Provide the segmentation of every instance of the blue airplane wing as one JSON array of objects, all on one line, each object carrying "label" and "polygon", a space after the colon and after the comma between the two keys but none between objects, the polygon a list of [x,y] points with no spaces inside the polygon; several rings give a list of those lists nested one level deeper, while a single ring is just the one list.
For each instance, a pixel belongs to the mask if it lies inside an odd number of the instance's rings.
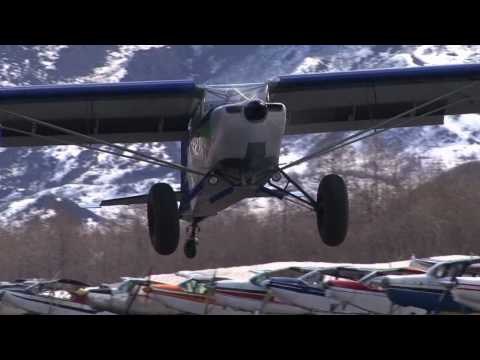
[{"label": "blue airplane wing", "polygon": [[0,147],[17,146],[36,146],[62,144],[69,144],[73,138],[55,130],[42,126],[34,127],[29,121],[1,111],[2,109],[28,116],[107,141],[119,143],[174,141],[183,139],[187,131],[188,122],[192,114],[203,99],[204,91],[189,80],[176,80],[172,81],[156,81],[103,84],[83,84],[13,87],[0,88],[0,125],[29,132],[34,130],[38,135],[57,137],[60,141],[54,142],[16,133],[3,129],[1,132]]},{"label": "blue airplane wing", "polygon": [[[293,134],[358,130],[368,128],[405,111],[476,81],[480,80],[480,64],[441,66],[370,70],[330,73],[322,73],[282,76],[268,83],[270,102],[280,102],[286,105],[288,113],[287,134]],[[480,86],[474,86],[458,93],[450,98],[437,101],[415,113],[411,120],[401,126],[418,126],[442,124],[444,115],[480,113]],[[438,111],[432,111],[443,107],[447,107]]]}]

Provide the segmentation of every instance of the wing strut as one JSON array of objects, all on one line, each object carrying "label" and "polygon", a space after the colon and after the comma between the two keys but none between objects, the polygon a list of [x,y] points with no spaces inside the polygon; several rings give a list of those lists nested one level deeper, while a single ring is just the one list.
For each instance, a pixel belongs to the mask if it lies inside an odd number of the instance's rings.
[{"label": "wing strut", "polygon": [[[203,173],[178,164],[162,160],[146,155],[123,146],[116,145],[104,140],[87,135],[56,125],[22,114],[4,109],[0,108],[0,112],[6,113],[26,120],[32,123],[37,124],[72,135],[85,140],[106,145],[121,151],[130,153],[139,157],[150,160],[150,162],[154,162],[158,165],[182,171],[193,173],[199,175],[205,176],[206,174]],[[20,132],[15,129],[11,128],[2,127],[8,130]],[[91,146],[89,148],[93,150],[102,151],[95,147]],[[37,134],[29,133],[27,131],[27,135],[34,136],[38,136]],[[111,154],[118,155],[120,156],[120,154],[111,152]]]},{"label": "wing strut", "polygon": [[[358,132],[346,138],[335,143],[333,143],[315,152],[290,163],[279,169],[283,171],[288,168],[293,167],[310,160],[341,148],[367,138],[384,132],[393,128],[386,126],[397,122],[402,124],[412,120],[410,117],[404,118],[403,117],[432,104],[440,100],[448,98],[462,91],[479,85],[480,81],[475,81],[457,89],[414,107],[395,116],[384,121],[375,126]],[[422,114],[423,117],[445,109],[464,101],[471,100],[471,98],[464,98],[457,101],[440,107]]]},{"label": "wing strut", "polygon": [[[71,141],[72,145],[78,146],[90,150],[92,150],[109,154],[129,159],[132,159],[140,162],[144,162],[155,165],[160,166],[164,166],[164,165],[150,160],[144,159],[138,157],[126,155],[118,153],[104,149],[99,148],[86,144],[74,141]],[[4,129],[10,131],[26,135],[42,139],[56,144],[61,140],[52,136],[45,136],[18,129],[13,128],[5,126],[0,123],[0,129]]]}]

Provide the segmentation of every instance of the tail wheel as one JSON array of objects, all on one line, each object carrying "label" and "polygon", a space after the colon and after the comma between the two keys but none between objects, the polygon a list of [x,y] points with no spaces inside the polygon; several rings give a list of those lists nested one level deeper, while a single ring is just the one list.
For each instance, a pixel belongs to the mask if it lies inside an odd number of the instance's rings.
[{"label": "tail wheel", "polygon": [[184,250],[185,256],[189,259],[194,259],[197,253],[197,249],[198,241],[195,239],[190,239],[185,243]]},{"label": "tail wheel", "polygon": [[317,194],[317,200],[319,207],[317,211],[317,224],[320,235],[324,243],[329,246],[337,246],[343,243],[347,234],[348,226],[348,217],[349,209],[347,188],[343,179],[339,176],[331,173],[323,178],[319,186]]},{"label": "tail wheel", "polygon": [[169,184],[160,183],[152,186],[149,193],[147,206],[148,208],[148,222],[150,238],[152,245],[157,253],[161,255],[169,255],[176,251],[179,241],[180,226],[179,225],[179,215],[175,193]]}]

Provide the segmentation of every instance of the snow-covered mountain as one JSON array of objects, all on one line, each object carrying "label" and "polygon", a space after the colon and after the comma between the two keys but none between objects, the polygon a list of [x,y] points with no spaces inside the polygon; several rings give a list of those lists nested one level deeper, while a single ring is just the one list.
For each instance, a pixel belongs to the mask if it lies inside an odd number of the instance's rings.
[{"label": "snow-covered mountain", "polygon": [[[480,63],[480,46],[393,45],[343,46],[312,45],[290,46],[268,45],[85,45],[66,46],[50,45],[27,46],[1,45],[0,50],[0,86],[61,83],[136,81],[142,80],[193,79],[200,84],[214,84],[264,81],[276,76],[295,73],[324,72],[377,68],[469,63]],[[103,199],[147,192],[150,185],[160,179],[176,184],[179,176],[171,171],[70,146],[60,147],[0,149],[0,220],[3,225],[16,224],[34,216],[48,217],[63,209],[85,221],[101,222],[105,218],[113,218],[130,211],[124,207],[89,210],[76,205],[95,204]],[[480,116],[447,117],[445,126],[392,130],[385,136],[400,139],[405,152],[420,153],[426,158],[442,161],[446,167],[452,167],[464,161],[480,158]],[[280,162],[286,162],[306,153],[319,140],[328,134],[285,137],[284,155]],[[169,160],[179,161],[179,145],[175,143],[130,145],[135,149]],[[299,166],[293,170],[301,174],[307,166]]]}]

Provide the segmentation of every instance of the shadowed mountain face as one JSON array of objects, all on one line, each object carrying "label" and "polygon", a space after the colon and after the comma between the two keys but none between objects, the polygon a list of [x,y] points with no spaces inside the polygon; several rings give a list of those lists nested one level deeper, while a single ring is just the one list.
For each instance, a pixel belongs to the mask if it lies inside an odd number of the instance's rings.
[{"label": "shadowed mountain face", "polygon": [[[146,80],[193,79],[200,84],[259,82],[280,75],[296,73],[343,71],[374,68],[416,66],[480,62],[480,46],[400,46],[396,45],[366,46],[311,46],[223,45],[219,46],[199,45],[137,45],[25,46],[1,45],[0,50],[0,86],[59,83],[135,81]],[[72,209],[73,204],[94,204],[106,198],[144,193],[159,179],[178,185],[179,175],[168,170],[96,153],[71,146],[63,147],[0,149],[0,202],[1,220],[5,225],[16,219],[26,219],[39,215],[39,209],[47,213],[67,211],[82,221],[89,219],[99,222],[103,218],[114,218],[129,211],[123,207],[101,210]],[[452,167],[466,160],[478,159],[480,152],[480,118],[475,115],[458,118],[449,118],[443,127],[392,130],[383,136],[387,145],[395,143],[404,154],[421,155],[425,161],[439,161],[446,167]],[[290,161],[340,134],[298,136],[285,138],[282,162]],[[158,144],[135,144],[132,148],[168,160],[179,161],[179,145],[175,143]],[[358,146],[359,156],[369,159],[368,147]],[[300,166],[294,169],[300,177],[306,169]]]},{"label": "shadowed mountain face", "polygon": [[44,217],[53,216],[60,212],[69,218],[75,220],[79,223],[85,223],[90,221],[101,222],[103,219],[90,211],[79,206],[74,202],[70,200],[52,195],[44,195],[37,198],[35,202],[25,208],[25,213],[34,212],[38,212]]}]

